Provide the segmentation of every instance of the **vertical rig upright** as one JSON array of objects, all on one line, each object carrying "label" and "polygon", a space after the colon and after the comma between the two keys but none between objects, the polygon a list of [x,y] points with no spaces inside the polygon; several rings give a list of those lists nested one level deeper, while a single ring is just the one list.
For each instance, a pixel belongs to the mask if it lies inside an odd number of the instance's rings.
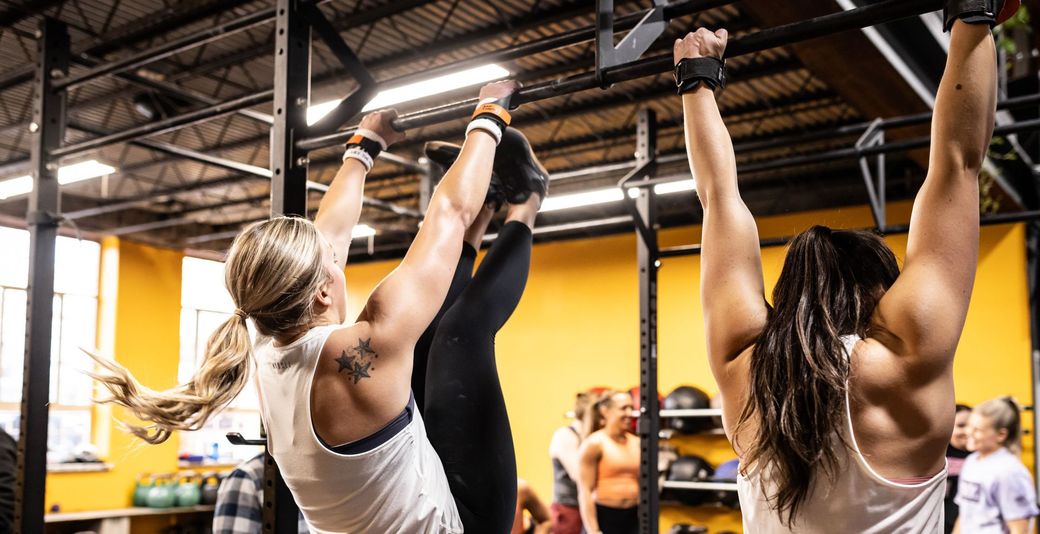
[{"label": "vertical rig upright", "polygon": [[271,216],[290,215],[306,217],[308,163],[307,152],[297,149],[295,142],[307,132],[306,112],[309,105],[311,65],[311,27],[304,16],[302,3],[306,0],[277,0],[276,23],[274,92],[274,121],[271,131],[270,153],[272,177],[271,198],[272,203]]},{"label": "vertical rig upright", "polygon": [[65,131],[66,91],[55,87],[55,81],[68,75],[70,44],[67,27],[58,21],[46,17],[41,23],[37,36],[38,55],[34,84],[34,98],[30,130],[32,134],[31,158],[33,187],[29,200],[26,220],[30,235],[30,261],[28,277],[26,332],[18,457],[18,466],[14,530],[18,532],[44,532],[44,524],[50,371],[54,285],[55,249],[60,213],[60,195],[57,177],[58,165],[50,159],[51,152],[61,146]]},{"label": "vertical rig upright", "polygon": [[[307,131],[306,111],[309,105],[311,65],[311,28],[303,14],[302,0],[277,0],[274,87],[274,121],[271,129],[270,166],[272,173],[271,198],[271,217],[287,215],[307,217],[308,154],[296,148],[295,141]],[[298,508],[280,473],[270,452],[265,451],[264,480],[263,533],[268,534],[297,531]]]},{"label": "vertical rig upright", "polygon": [[[657,279],[659,263],[656,224],[656,193],[651,185],[625,191],[638,191],[633,215],[638,217],[637,226],[646,231],[637,232],[637,257],[639,281],[640,338],[639,423],[638,428],[641,444],[641,456],[639,480],[640,495],[638,509],[641,534],[658,534],[659,528],[658,456],[660,420],[659,415],[657,349]],[[655,112],[651,109],[643,108],[637,116],[637,148],[635,154],[638,169],[652,169],[656,154],[657,127]],[[636,178],[635,182],[651,180],[653,172]]]},{"label": "vertical rig upright", "polygon": [[[1031,345],[1031,395],[1034,408],[1031,413],[1033,428],[1040,428],[1040,410],[1036,409],[1039,400],[1040,390],[1040,224],[1036,221],[1029,221],[1025,223],[1026,235],[1027,281]],[[1033,471],[1035,488],[1040,492],[1040,466],[1034,464]],[[1040,439],[1033,438],[1033,455],[1040,455]]]}]

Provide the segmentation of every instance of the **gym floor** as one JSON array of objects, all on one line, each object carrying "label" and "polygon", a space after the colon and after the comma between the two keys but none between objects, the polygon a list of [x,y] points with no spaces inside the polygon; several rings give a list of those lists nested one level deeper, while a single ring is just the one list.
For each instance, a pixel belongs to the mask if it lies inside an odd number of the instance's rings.
[{"label": "gym floor", "polygon": [[[113,355],[151,388],[166,389],[192,376],[209,333],[235,309],[223,286],[223,258],[240,228],[286,210],[291,201],[277,197],[279,184],[311,182],[296,204],[311,215],[341,162],[342,145],[360,114],[319,122],[307,148],[270,142],[282,121],[276,97],[306,95],[295,105],[318,118],[353,93],[417,83],[394,106],[408,121],[407,138],[378,159],[366,181],[366,202],[346,270],[349,316],[354,317],[375,285],[395,267],[414,238],[438,171],[422,157],[423,143],[434,139],[461,143],[469,115],[437,111],[468,101],[483,82],[506,75],[542,92],[513,112],[512,126],[524,132],[552,177],[549,206],[538,217],[531,273],[522,301],[496,340],[498,368],[509,411],[520,477],[548,502],[553,482],[547,447],[554,430],[567,423],[575,394],[595,386],[626,390],[641,384],[639,239],[618,182],[637,166],[637,121],[649,109],[656,127],[655,177],[675,187],[658,191],[653,228],[661,249],[698,244],[702,215],[685,156],[681,105],[670,70],[651,67],[623,75],[624,65],[604,71],[606,89],[596,82],[596,9],[589,2],[572,0],[323,0],[316,2],[335,39],[316,29],[309,52],[288,67],[277,61],[276,10],[289,0],[9,0],[0,5],[0,424],[18,440],[22,425],[48,429],[47,451],[26,467],[48,514],[93,513],[133,508],[135,484],[206,480],[263,451],[259,446],[231,446],[224,437],[228,431],[258,437],[258,403],[250,391],[198,433],[179,433],[162,445],[146,446],[123,432],[124,410],[91,404],[95,386],[80,372],[91,363],[77,347],[94,347]],[[905,13],[884,24],[758,49],[754,40],[763,30],[887,2],[871,0],[680,0],[653,12],[663,20],[655,39],[636,61],[670,57],[674,40],[696,27],[723,28],[753,49],[728,59],[730,82],[717,98],[736,147],[741,193],[759,224],[767,295],[783,265],[784,239],[816,224],[842,228],[880,228],[900,260],[904,256],[911,203],[925,176],[927,149],[883,150],[863,158],[854,148],[924,138],[948,43],[937,13]],[[1040,332],[1040,305],[1035,301],[1040,243],[1040,137],[1035,129],[1012,129],[1039,116],[1040,0],[1027,0],[1023,14],[1000,31],[1002,111],[997,122],[1019,135],[995,137],[981,186],[983,221],[975,291],[954,366],[957,401],[971,405],[1005,394],[1033,406]],[[657,296],[658,389],[663,395],[684,384],[717,394],[705,353],[698,255],[661,258]],[[741,531],[740,511],[715,503],[687,506],[672,495],[660,504],[660,532],[682,523],[705,525],[710,532]],[[69,69],[46,82],[67,85],[60,128],[42,117],[36,89],[42,50],[59,50],[61,26],[68,34]],[[708,431],[660,440],[716,466],[736,457],[724,434]],[[32,317],[31,281],[53,277],[55,296],[50,336],[33,338],[43,321]],[[613,0],[617,40],[657,2]],[[38,207],[59,219],[55,261],[37,247]],[[150,532],[198,518],[171,516],[125,519],[132,532]],[[59,168],[60,197],[32,191],[32,175]],[[1036,478],[1032,411],[1028,413],[1022,460]],[[24,413],[23,384],[51,404],[40,415]],[[22,372],[27,354],[52,354],[50,373]],[[594,82],[567,90],[550,82],[578,78]],[[458,84],[459,72],[479,67],[472,82]],[[434,93],[431,78],[455,79]]]}]

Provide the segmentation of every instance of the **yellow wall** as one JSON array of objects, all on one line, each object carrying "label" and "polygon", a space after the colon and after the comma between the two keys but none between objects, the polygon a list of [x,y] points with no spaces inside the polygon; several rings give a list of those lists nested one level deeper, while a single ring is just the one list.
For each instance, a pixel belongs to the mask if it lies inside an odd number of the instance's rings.
[{"label": "yellow wall", "polygon": [[[102,242],[102,280],[99,299],[99,348],[112,354],[142,382],[155,389],[164,389],[176,385],[179,354],[180,287],[182,253],[108,238]],[[130,416],[121,409],[98,408],[95,417],[95,437],[102,445],[107,441],[107,452],[102,451],[105,460],[115,466],[111,471],[96,473],[55,473],[47,476],[46,507],[58,504],[63,512],[129,507],[135,478],[141,473],[171,473],[177,470],[178,441],[176,434],[163,445],[152,446],[132,438],[117,426],[116,421],[130,421]]]},{"label": "yellow wall", "polygon": [[[634,236],[626,235],[536,245],[530,277],[521,305],[497,338],[498,363],[516,445],[519,475],[529,480],[544,499],[551,497],[551,470],[546,451],[552,432],[562,423],[575,392],[599,384],[624,389],[638,384],[638,303]],[[955,367],[958,400],[973,404],[1001,394],[1013,394],[1025,403],[1032,403],[1030,380],[1030,344],[1027,307],[1024,232],[1021,224],[983,228],[980,262],[975,291]],[[705,360],[699,292],[699,260],[695,257],[666,259],[659,277],[659,378],[661,391],[666,393],[681,383],[699,386],[712,394],[718,392]],[[792,235],[812,224],[859,228],[872,224],[868,209],[860,208],[769,218],[760,222],[762,237]],[[716,529],[740,529],[739,513],[669,506],[662,511],[662,532],[678,521],[707,524]],[[349,266],[347,280],[352,309],[357,311],[374,285],[396,265],[394,261]],[[680,450],[699,453],[715,464],[735,457],[723,437],[696,437],[679,441]],[[784,248],[774,247],[763,250],[764,274],[770,291],[783,260]],[[662,245],[695,243],[699,238],[699,228],[689,227],[662,232]],[[888,218],[895,224],[908,220],[908,205],[893,205]],[[896,235],[887,240],[900,258],[905,250],[905,235]],[[1028,451],[1024,460],[1031,466],[1032,457]]]},{"label": "yellow wall", "polygon": [[[498,337],[498,361],[517,449],[519,473],[547,500],[551,494],[551,472],[546,450],[552,431],[561,424],[575,392],[597,384],[625,389],[638,383],[638,305],[634,236],[623,235],[538,245],[535,249],[530,279],[520,307]],[[984,228],[976,288],[955,366],[958,399],[971,404],[1008,392],[1031,405],[1028,320],[1023,226],[1010,225]],[[114,283],[102,276],[99,346],[111,349],[144,383],[159,389],[175,384],[178,363],[181,253],[113,240],[103,242],[103,274],[115,262]],[[659,326],[661,391],[666,392],[681,384],[694,384],[713,394],[716,390],[704,357],[697,257],[667,259],[660,273]],[[99,410],[99,442],[108,441],[106,459],[116,467],[108,473],[53,474],[48,477],[47,506],[60,502],[63,512],[128,506],[135,476],[142,472],[172,472],[176,470],[177,438],[161,446],[148,446],[131,440]],[[763,237],[793,234],[814,223],[858,228],[871,224],[866,208],[771,218],[759,223]],[[396,265],[396,261],[352,265],[346,270],[351,309],[357,311],[374,285]],[[726,511],[669,507],[662,510],[662,530],[679,520],[739,530],[739,514]],[[679,441],[682,451],[697,452],[715,464],[733,457],[723,437],[696,437]],[[763,260],[767,284],[770,288],[782,262],[783,247],[764,249]],[[663,245],[695,243],[700,231],[693,227],[662,232]],[[889,218],[896,223],[907,220],[907,205],[894,206]],[[899,256],[905,249],[905,236],[893,236],[888,240]],[[1030,442],[1025,460],[1031,465]],[[126,417],[120,410],[114,410],[117,419]]]}]

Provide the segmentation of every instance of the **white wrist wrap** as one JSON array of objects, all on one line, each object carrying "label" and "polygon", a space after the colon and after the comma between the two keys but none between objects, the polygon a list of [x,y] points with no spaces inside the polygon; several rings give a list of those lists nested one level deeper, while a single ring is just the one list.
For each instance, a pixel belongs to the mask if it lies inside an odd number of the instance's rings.
[{"label": "white wrist wrap", "polygon": [[354,145],[347,148],[343,156],[343,160],[345,161],[350,158],[356,159],[362,163],[366,170],[366,172],[370,171],[374,164],[373,158],[363,149],[360,146]]},{"label": "white wrist wrap", "polygon": [[496,144],[500,143],[502,136],[502,129],[496,122],[490,119],[482,117],[479,117],[472,120],[467,127],[466,131],[466,135],[468,135],[470,131],[477,129],[485,131],[494,137]]}]

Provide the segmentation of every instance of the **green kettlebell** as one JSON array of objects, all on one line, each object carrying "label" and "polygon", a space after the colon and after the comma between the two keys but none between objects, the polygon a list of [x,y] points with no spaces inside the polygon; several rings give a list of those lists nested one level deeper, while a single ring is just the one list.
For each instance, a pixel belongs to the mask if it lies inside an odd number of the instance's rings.
[{"label": "green kettlebell", "polygon": [[201,498],[201,490],[194,474],[186,474],[182,478],[180,483],[175,491],[176,497],[176,505],[182,507],[189,507],[199,505]]},{"label": "green kettlebell", "polygon": [[136,483],[132,498],[132,504],[136,507],[146,507],[149,490],[153,487],[154,483],[153,479],[149,474],[144,474],[139,477]]},{"label": "green kettlebell", "polygon": [[166,508],[173,507],[176,499],[171,484],[165,478],[161,478],[156,483],[148,492],[147,505],[153,508]]}]

